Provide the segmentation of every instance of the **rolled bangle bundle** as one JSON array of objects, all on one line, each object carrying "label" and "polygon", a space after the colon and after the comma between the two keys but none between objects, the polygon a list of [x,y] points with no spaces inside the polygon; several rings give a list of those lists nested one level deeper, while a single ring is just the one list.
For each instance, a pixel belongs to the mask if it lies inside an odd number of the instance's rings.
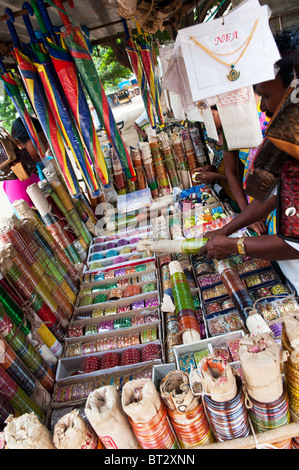
[{"label": "rolled bangle bundle", "polygon": [[181,134],[183,142],[185,153],[186,158],[188,162],[189,171],[191,176],[193,172],[198,166],[195,150],[194,149],[192,140],[189,133],[189,129],[183,129],[182,131],[181,129]]},{"label": "rolled bangle bundle", "polygon": [[20,415],[9,402],[7,398],[0,394],[0,430],[3,431],[6,425],[6,421],[10,414],[11,416],[16,417]]},{"label": "rolled bangle bundle", "polygon": [[204,395],[205,408],[214,436],[218,442],[223,442],[231,439],[248,436],[250,433],[250,427],[247,413],[245,405],[245,401],[240,379],[238,381],[238,391],[236,396],[232,399],[225,401],[225,399],[221,402],[211,399],[208,395]]},{"label": "rolled bangle bundle", "polygon": [[22,301],[18,298],[10,285],[6,279],[2,278],[0,281],[0,301],[6,312],[10,318],[16,325],[18,327],[20,324],[20,329],[26,336],[30,333],[31,329],[31,323],[27,318],[24,323],[24,314],[21,309]]},{"label": "rolled bangle bundle", "polygon": [[109,291],[108,298],[109,302],[111,300],[119,300],[123,298],[124,296],[124,292],[119,288],[114,288]]},{"label": "rolled bangle bundle", "polygon": [[228,268],[224,267],[225,268],[219,267],[220,272],[222,281],[230,297],[242,319],[245,324],[247,319],[249,315],[249,311],[253,309],[253,303],[252,299],[237,272],[233,269]]},{"label": "rolled bangle bundle", "polygon": [[54,299],[50,291],[49,293],[47,284],[44,282],[43,278],[38,278],[31,268],[24,259],[16,250],[11,247],[9,250],[11,259],[13,263],[20,272],[23,277],[28,279],[28,281],[33,285],[34,293],[38,294],[41,298],[54,314],[58,321],[60,321],[64,328],[67,324],[67,314],[65,314],[61,308]]},{"label": "rolled bangle bundle", "polygon": [[172,146],[174,153],[176,159],[178,163],[179,172],[182,185],[183,189],[187,189],[190,187],[189,172],[188,164],[186,160],[185,153],[181,136],[178,134],[173,133],[171,136]]},{"label": "rolled bangle bundle", "polygon": [[38,231],[35,226],[36,224],[26,220],[25,230],[30,234],[35,243],[35,253],[39,261],[43,267],[45,271],[52,278],[54,278],[61,291],[65,294],[71,303],[74,304],[76,299],[77,289],[75,285],[69,276],[66,271],[66,267],[62,266],[62,265],[56,256],[53,250],[44,238]]},{"label": "rolled bangle bundle", "polygon": [[56,241],[66,253],[70,260],[74,265],[81,263],[81,259],[76,248],[74,247],[73,242],[70,237],[66,232],[60,220],[56,221],[56,220],[51,213],[50,207],[46,199],[41,190],[36,183],[29,186],[26,191],[29,196],[33,202],[34,205],[39,212],[47,228],[50,232]]},{"label": "rolled bangle bundle", "polygon": [[6,371],[16,382],[24,391],[28,396],[32,396],[36,390],[36,385],[35,381],[28,372],[22,362],[9,345],[6,341],[2,338],[4,350],[3,357],[3,361],[1,365]]},{"label": "rolled bangle bundle", "polygon": [[166,406],[168,415],[182,449],[191,448],[199,445],[208,444],[214,442],[214,438],[205,414],[203,403],[193,395],[189,385],[189,376],[187,372],[175,370],[168,373],[161,382],[160,387],[161,396]]},{"label": "rolled bangle bundle", "polygon": [[[47,272],[39,260],[42,254],[39,246],[31,236],[31,239],[23,226],[16,227],[11,225],[2,227],[0,234],[0,239],[4,245],[12,244],[18,252],[28,264],[28,265],[39,281],[53,296],[54,301],[57,302],[57,307],[53,310],[56,310],[59,304],[68,315],[69,318],[73,312],[73,305],[65,295],[58,285],[53,281],[52,277],[46,276]],[[50,261],[45,254],[45,258],[46,265],[50,265]],[[39,254],[39,259],[35,256]],[[63,280],[61,277],[61,283]]]},{"label": "rolled bangle bundle", "polygon": [[0,261],[1,270],[4,275],[15,287],[20,293],[25,300],[31,302],[31,306],[39,318],[47,325],[50,330],[59,341],[63,339],[64,335],[64,329],[55,315],[41,297],[38,292],[35,291],[35,285],[31,275],[28,271],[21,271],[17,265],[9,258],[3,259],[3,257]]},{"label": "rolled bangle bundle", "polygon": [[[282,396],[278,399],[271,403],[261,403],[250,397],[251,406],[249,410],[249,415],[256,432],[264,432],[286,425],[290,423],[289,400],[285,387]],[[282,449],[292,449],[292,439],[291,438],[280,441],[271,444],[276,447]]]},{"label": "rolled bangle bundle", "polygon": [[125,384],[122,391],[122,407],[127,416],[132,427],[135,435],[142,449],[173,449],[178,448],[176,437],[170,426],[167,417],[167,410],[161,398],[152,381],[147,379],[137,379]]},{"label": "rolled bangle bundle", "polygon": [[149,143],[145,142],[140,142],[139,145],[146,176],[148,185],[151,191],[152,196],[155,200],[159,196],[158,187],[156,179],[153,161],[152,157]]},{"label": "rolled bangle bundle", "polygon": [[17,328],[1,307],[0,309],[0,332],[3,337],[25,365],[32,373],[33,375],[49,393],[52,393],[54,385],[54,371],[48,366],[46,362],[21,331],[16,329]]},{"label": "rolled bangle bundle", "polygon": [[133,149],[132,147],[131,151],[131,155],[134,167],[136,172],[137,184],[138,190],[141,190],[146,188],[147,186],[142,160],[140,153],[138,149]]},{"label": "rolled bangle bundle", "polygon": [[141,294],[141,288],[139,285],[135,284],[134,284],[126,287],[123,293],[123,297],[125,298],[135,296]]},{"label": "rolled bangle bundle", "polygon": [[[5,311],[16,326],[20,327],[20,331],[30,340],[32,333],[31,325],[30,321],[26,318],[24,322],[24,314],[21,307],[24,302],[20,300],[20,298],[15,295],[11,296],[11,293],[15,294],[15,293],[12,287],[5,278],[1,279],[0,292],[0,301],[4,307]],[[62,346],[55,336],[53,335],[45,324],[41,322],[41,324],[36,330],[42,340],[49,349],[53,352],[56,357],[62,353]],[[2,289],[5,285],[6,290]]]},{"label": "rolled bangle bundle", "polygon": [[154,168],[157,181],[161,189],[162,195],[170,194],[170,188],[167,173],[164,164],[162,153],[160,148],[159,141],[155,138],[150,138],[149,142],[152,156],[153,160]]},{"label": "rolled bangle bundle", "polygon": [[118,195],[125,194],[126,194],[126,181],[124,173],[122,167],[121,163],[116,152],[113,150],[111,154],[112,165],[113,171],[113,178],[116,191]]},{"label": "rolled bangle bundle", "polygon": [[0,384],[1,392],[2,396],[8,400],[9,404],[21,414],[28,413],[35,413],[42,423],[44,421],[45,415],[41,408],[32,400],[7,372],[0,365]]},{"label": "rolled bangle bundle", "polygon": [[61,247],[53,237],[51,233],[47,229],[36,213],[31,209],[26,201],[21,200],[13,202],[13,206],[17,213],[20,219],[24,220],[28,220],[34,225],[35,229],[35,236],[38,237],[38,240],[45,250],[51,250],[52,257],[56,258],[55,259],[56,263],[60,265],[60,269],[64,272],[66,272],[66,279],[70,278],[73,284],[77,287],[77,278],[78,274],[76,269],[66,254]]},{"label": "rolled bangle bundle", "polygon": [[181,264],[177,261],[173,261],[169,264],[169,268],[171,277],[172,292],[177,316],[178,321],[183,331],[183,343],[193,342],[201,339],[199,325],[197,321],[191,291],[185,274],[182,269]]},{"label": "rolled bangle bundle", "polygon": [[180,180],[178,175],[174,156],[170,141],[167,134],[162,132],[158,136],[162,150],[163,155],[165,164],[169,178],[172,188],[181,186]]},{"label": "rolled bangle bundle", "polygon": [[297,351],[291,346],[290,341],[287,334],[285,325],[283,325],[281,336],[281,342],[282,350],[288,352],[288,356],[287,360],[283,362],[283,369],[285,377],[285,381],[289,398],[289,404],[291,416],[294,420],[299,421],[299,360],[299,355]]},{"label": "rolled bangle bundle", "polygon": [[191,138],[195,152],[197,160],[197,166],[200,167],[206,165],[206,159],[200,135],[199,129],[195,127],[189,129],[190,138]]}]

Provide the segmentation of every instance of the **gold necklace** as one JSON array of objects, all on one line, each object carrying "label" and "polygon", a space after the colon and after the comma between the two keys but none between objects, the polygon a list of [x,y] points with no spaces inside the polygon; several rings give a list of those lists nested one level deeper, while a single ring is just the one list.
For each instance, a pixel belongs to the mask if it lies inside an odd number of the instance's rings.
[{"label": "gold necklace", "polygon": [[[254,24],[253,28],[248,37],[239,48],[232,52],[228,53],[217,53],[213,52],[209,49],[196,40],[193,36],[190,36],[190,40],[192,40],[200,47],[212,57],[221,63],[227,66],[231,67],[231,68],[227,77],[230,81],[236,81],[240,76],[240,72],[235,69],[235,66],[239,61],[245,52],[250,43],[253,36],[255,32],[259,19],[257,19]],[[243,48],[244,48],[237,60],[233,63],[229,64],[230,63],[225,62],[216,56],[226,56],[234,54]]]}]

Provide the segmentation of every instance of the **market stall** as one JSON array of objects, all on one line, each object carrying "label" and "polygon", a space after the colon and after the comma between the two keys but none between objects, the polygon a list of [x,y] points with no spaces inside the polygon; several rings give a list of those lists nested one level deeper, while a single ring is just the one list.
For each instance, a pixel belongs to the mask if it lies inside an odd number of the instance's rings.
[{"label": "market stall", "polygon": [[[243,251],[244,242],[256,238],[247,226],[234,230],[229,239],[241,240],[243,245],[226,256],[212,257],[206,249],[212,239],[211,233],[233,224],[237,217],[236,206],[216,185],[198,180],[203,168],[218,155],[207,144],[217,133],[211,107],[217,104],[229,149],[256,149],[263,141],[252,84],[274,79],[274,65],[280,56],[269,27],[268,9],[251,0],[230,12],[221,26],[221,18],[180,30],[176,41],[160,55],[161,81],[154,63],[147,35],[138,22],[136,35],[132,35],[125,20],[129,3],[120,4],[129,60],[133,66],[149,120],[147,141],[125,142],[121,135],[91,57],[82,28],[74,24],[63,3],[54,1],[63,26],[58,32],[42,0],[23,6],[45,32],[41,42],[25,13],[28,44],[21,43],[9,10],[7,22],[13,41],[13,55],[23,82],[19,85],[3,64],[1,78],[37,150],[40,143],[33,121],[22,104],[19,86],[28,95],[50,145],[50,151],[41,154],[40,180],[26,186],[30,202],[18,198],[12,203],[16,214],[6,219],[0,228],[0,340],[1,344],[0,381],[0,439],[2,449],[125,449],[180,450],[268,448],[299,449],[298,373],[299,309],[296,287],[268,256],[252,256]],[[242,62],[236,61],[221,79],[207,80],[214,66],[211,56],[205,61],[205,50],[198,44],[217,30],[218,43],[225,35],[225,28],[234,28],[237,18],[241,33],[233,36],[239,51],[249,48],[251,66],[243,73]],[[28,180],[32,170],[19,155],[16,140],[2,130],[1,148],[8,179]],[[174,128],[165,122],[160,98],[161,83],[177,120],[183,111],[184,121]],[[105,145],[98,140],[86,100],[92,101],[105,132]],[[257,60],[255,53],[259,43],[267,44]],[[196,78],[199,65],[205,69],[204,77]],[[62,82],[50,80],[56,73]],[[68,83],[68,94],[60,86]]]}]

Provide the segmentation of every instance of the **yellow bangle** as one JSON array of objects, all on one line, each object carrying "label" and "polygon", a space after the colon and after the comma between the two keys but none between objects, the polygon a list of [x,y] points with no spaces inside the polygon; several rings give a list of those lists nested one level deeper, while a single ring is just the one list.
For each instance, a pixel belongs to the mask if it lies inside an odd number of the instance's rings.
[{"label": "yellow bangle", "polygon": [[243,238],[239,238],[237,244],[238,253],[242,255],[246,255],[246,251],[245,247],[244,242],[246,238],[247,237],[241,237]]}]

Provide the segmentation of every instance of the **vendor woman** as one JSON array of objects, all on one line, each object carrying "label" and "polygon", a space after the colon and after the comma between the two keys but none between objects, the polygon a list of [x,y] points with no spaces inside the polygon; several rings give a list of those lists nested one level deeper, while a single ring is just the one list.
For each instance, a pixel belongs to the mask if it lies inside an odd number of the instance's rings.
[{"label": "vendor woman", "polygon": [[[223,228],[214,232],[209,232],[204,235],[210,239],[206,244],[199,252],[199,256],[206,254],[209,259],[222,259],[226,258],[232,254],[242,253],[252,257],[270,260],[278,262],[283,273],[299,293],[299,236],[297,241],[288,241],[276,235],[262,235],[257,237],[233,238],[228,236],[236,231],[268,216],[276,207],[277,196],[275,193],[263,203],[261,203],[255,200],[250,204],[239,215]],[[270,116],[273,116],[294,76],[294,66],[299,63],[299,28],[297,27],[286,33],[282,32],[281,41],[288,42],[290,51],[285,50],[285,52],[277,63],[279,70],[274,80],[267,81],[256,85],[256,91],[261,97],[261,110],[265,112]],[[294,161],[291,155],[289,160]]]},{"label": "vendor woman", "polygon": [[[37,170],[28,179],[24,181],[17,179],[9,179],[3,182],[3,189],[11,204],[12,203],[17,200],[26,200],[32,208],[33,204],[26,191],[27,187],[40,181]],[[12,125],[11,135],[16,141],[19,148],[25,148],[35,163],[41,162],[41,157],[38,153],[33,143],[30,138],[21,118],[17,118]],[[39,122],[37,118],[31,118],[38,134],[39,140],[44,150],[46,151],[49,145]]]}]

